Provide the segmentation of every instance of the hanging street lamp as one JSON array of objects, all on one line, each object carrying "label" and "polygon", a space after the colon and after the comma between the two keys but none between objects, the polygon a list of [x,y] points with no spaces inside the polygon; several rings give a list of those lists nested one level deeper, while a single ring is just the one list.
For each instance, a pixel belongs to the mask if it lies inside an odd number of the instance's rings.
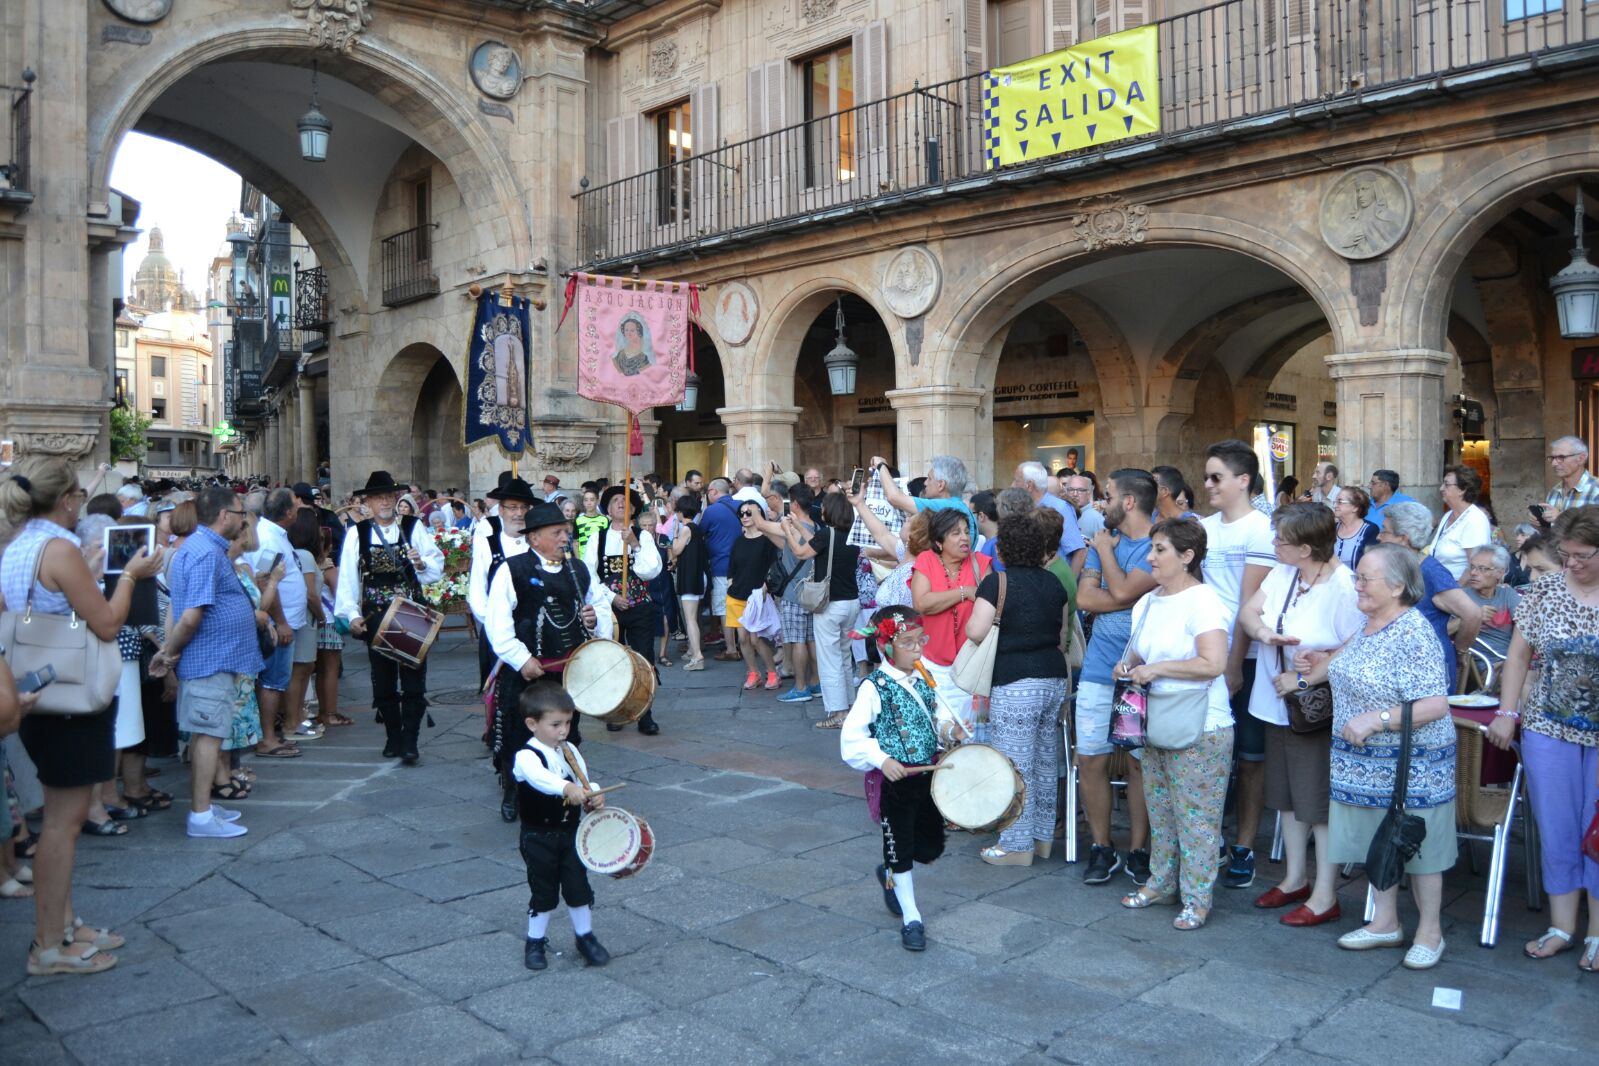
[{"label": "hanging street lamp", "polygon": [[312,97],[310,108],[299,120],[298,129],[302,159],[308,162],[323,163],[327,158],[332,122],[319,110],[317,94],[317,68],[313,62]]},{"label": "hanging street lamp", "polygon": [[857,367],[860,358],[844,341],[844,317],[841,297],[837,301],[835,321],[836,345],[824,358],[831,393],[836,396],[854,395],[856,388]]},{"label": "hanging street lamp", "polygon": [[1550,280],[1549,285],[1556,299],[1561,337],[1568,339],[1584,339],[1599,336],[1599,268],[1588,261],[1584,240],[1584,204],[1580,187],[1577,192],[1575,212],[1575,245],[1570,263]]}]

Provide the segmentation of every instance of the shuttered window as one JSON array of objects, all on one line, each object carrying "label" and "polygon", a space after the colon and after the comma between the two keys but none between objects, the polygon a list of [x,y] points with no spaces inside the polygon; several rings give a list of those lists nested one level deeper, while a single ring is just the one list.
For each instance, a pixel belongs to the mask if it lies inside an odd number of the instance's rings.
[{"label": "shuttered window", "polygon": [[658,170],[656,225],[668,225],[688,218],[691,177],[685,163],[693,155],[692,109],[690,101],[684,100],[659,110],[649,117],[655,136],[655,163]]}]

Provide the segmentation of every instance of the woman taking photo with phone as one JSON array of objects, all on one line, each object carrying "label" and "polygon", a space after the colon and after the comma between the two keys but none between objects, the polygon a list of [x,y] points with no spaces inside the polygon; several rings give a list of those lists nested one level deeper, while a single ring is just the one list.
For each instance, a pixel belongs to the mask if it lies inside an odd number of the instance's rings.
[{"label": "woman taking photo with phone", "polygon": [[[115,957],[106,953],[124,944],[122,936],[81,924],[72,905],[71,882],[77,839],[88,813],[92,786],[115,775],[115,701],[95,713],[71,716],[31,714],[22,722],[19,738],[36,767],[44,793],[44,819],[34,863],[36,934],[27,960],[30,975],[96,973],[115,965]],[[108,601],[72,533],[85,499],[72,466],[66,459],[38,456],[25,458],[0,479],[0,607],[56,615],[76,615],[101,641],[114,642],[130,610],[134,582],[159,572],[163,554],[159,546],[152,556],[141,549],[127,564],[123,580]]]}]

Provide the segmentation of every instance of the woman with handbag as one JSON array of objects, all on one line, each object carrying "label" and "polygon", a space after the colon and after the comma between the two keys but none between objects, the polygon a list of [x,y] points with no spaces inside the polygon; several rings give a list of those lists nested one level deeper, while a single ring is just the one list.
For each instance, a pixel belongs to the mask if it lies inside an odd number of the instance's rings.
[{"label": "woman with handbag", "polygon": [[[1599,673],[1599,506],[1586,506],[1565,511],[1555,520],[1553,533],[1565,571],[1535,581],[1516,610],[1510,653],[1504,665],[1501,703],[1487,737],[1499,748],[1508,748],[1521,721],[1521,742],[1532,807],[1541,840],[1541,873],[1550,901],[1550,923],[1546,932],[1525,946],[1526,955],[1541,960],[1575,947],[1580,907],[1586,894],[1588,914],[1577,965],[1585,973],[1599,972],[1599,854],[1584,850],[1584,840],[1599,824],[1599,694],[1593,680]],[[1537,681],[1523,690],[1534,653],[1543,661]]]},{"label": "woman with handbag", "polygon": [[958,723],[957,732],[969,737],[976,727],[970,695],[957,687],[951,670],[965,635],[981,579],[992,569],[986,558],[972,552],[970,521],[963,509],[946,508],[932,511],[928,527],[929,550],[920,553],[913,566],[910,584],[914,608],[921,614],[928,639],[922,662],[933,680],[938,697],[951,718]]},{"label": "woman with handbag", "polygon": [[[1300,904],[1280,918],[1281,924],[1296,927],[1324,924],[1341,918],[1336,893],[1337,866],[1330,861],[1327,822],[1329,809],[1332,694],[1326,682],[1312,686],[1289,663],[1296,651],[1335,651],[1364,626],[1351,570],[1336,556],[1337,520],[1324,504],[1295,501],[1273,513],[1277,563],[1240,614],[1239,628],[1262,646],[1249,705],[1250,714],[1265,723],[1265,803],[1282,814],[1285,871],[1282,881],[1255,899],[1255,907],[1271,909]],[[1307,849],[1312,835],[1316,842],[1316,868],[1313,885],[1306,872]]]},{"label": "woman with handbag", "polygon": [[[1407,872],[1420,916],[1415,938],[1403,961],[1408,969],[1435,967],[1444,950],[1440,918],[1443,874],[1456,862],[1455,809],[1455,737],[1447,702],[1448,685],[1443,652],[1417,605],[1427,590],[1414,552],[1397,545],[1381,544],[1368,550],[1357,567],[1355,583],[1366,624],[1338,653],[1298,652],[1293,667],[1312,685],[1328,679],[1334,700],[1327,860],[1334,864],[1366,863],[1375,893],[1375,915],[1369,924],[1339,938],[1338,945],[1349,950],[1402,947],[1404,938],[1398,914],[1398,871]],[[1384,885],[1371,866],[1397,809],[1426,828],[1418,850],[1392,865],[1393,883]],[[1408,772],[1400,783],[1398,770],[1408,755]]]},{"label": "woman with handbag", "polygon": [[999,521],[997,551],[1007,570],[987,575],[979,586],[964,636],[981,651],[984,641],[993,641],[988,690],[992,743],[1012,762],[1025,784],[1024,803],[1020,816],[1001,833],[998,844],[981,850],[982,861],[996,865],[1031,865],[1035,855],[1048,859],[1052,849],[1057,789],[1058,714],[1067,694],[1067,667],[1058,636],[1071,605],[1059,579],[1041,565],[1055,556],[1060,533],[1050,537],[1033,515],[1010,515]]},{"label": "woman with handbag", "polygon": [[[44,630],[59,627],[59,643],[50,649],[48,660],[62,678],[61,689],[43,689],[38,707],[25,718],[18,733],[36,768],[44,793],[44,819],[34,863],[36,934],[27,962],[30,975],[101,972],[116,964],[107,952],[125,943],[117,934],[81,925],[71,903],[71,879],[77,839],[88,813],[92,786],[115,775],[115,689],[121,670],[116,638],[130,611],[134,583],[159,572],[164,550],[147,555],[142,548],[125,566],[125,577],[108,601],[72,533],[85,499],[70,461],[60,458],[31,455],[12,468],[0,483],[0,630],[9,635],[7,657],[15,669],[20,657],[14,630],[25,616]],[[77,624],[69,628],[59,620],[72,615]],[[66,680],[75,676],[91,682],[77,685]]]},{"label": "woman with handbag", "polygon": [[1226,681],[1228,613],[1216,591],[1202,582],[1201,567],[1206,551],[1206,530],[1196,519],[1180,518],[1160,521],[1152,529],[1149,562],[1157,587],[1134,605],[1128,647],[1112,674],[1117,680],[1142,687],[1147,709],[1147,736],[1142,759],[1144,790],[1150,825],[1150,877],[1144,886],[1120,901],[1128,909],[1182,903],[1173,928],[1185,931],[1200,929],[1208,920],[1220,858],[1222,814],[1233,753],[1234,730]]},{"label": "woman with handbag", "polygon": [[842,493],[825,494],[822,503],[822,523],[804,543],[799,520],[789,514],[782,523],[790,549],[797,561],[811,560],[810,580],[802,582],[799,593],[801,605],[813,614],[817,672],[827,717],[819,724],[824,728],[841,727],[854,702],[853,665],[849,635],[858,620],[859,597],[856,573],[862,549],[846,542],[855,516],[850,502]]}]

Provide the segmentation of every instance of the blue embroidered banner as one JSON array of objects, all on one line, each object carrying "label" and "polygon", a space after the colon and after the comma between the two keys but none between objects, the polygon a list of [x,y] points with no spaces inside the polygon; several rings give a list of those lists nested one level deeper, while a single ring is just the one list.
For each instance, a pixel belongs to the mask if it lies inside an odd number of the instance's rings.
[{"label": "blue embroidered banner", "polygon": [[520,455],[527,443],[529,434],[528,383],[529,370],[528,343],[530,332],[528,299],[513,296],[509,305],[503,303],[500,293],[486,291],[478,298],[467,358],[463,440],[465,446],[493,437],[508,455]]}]

